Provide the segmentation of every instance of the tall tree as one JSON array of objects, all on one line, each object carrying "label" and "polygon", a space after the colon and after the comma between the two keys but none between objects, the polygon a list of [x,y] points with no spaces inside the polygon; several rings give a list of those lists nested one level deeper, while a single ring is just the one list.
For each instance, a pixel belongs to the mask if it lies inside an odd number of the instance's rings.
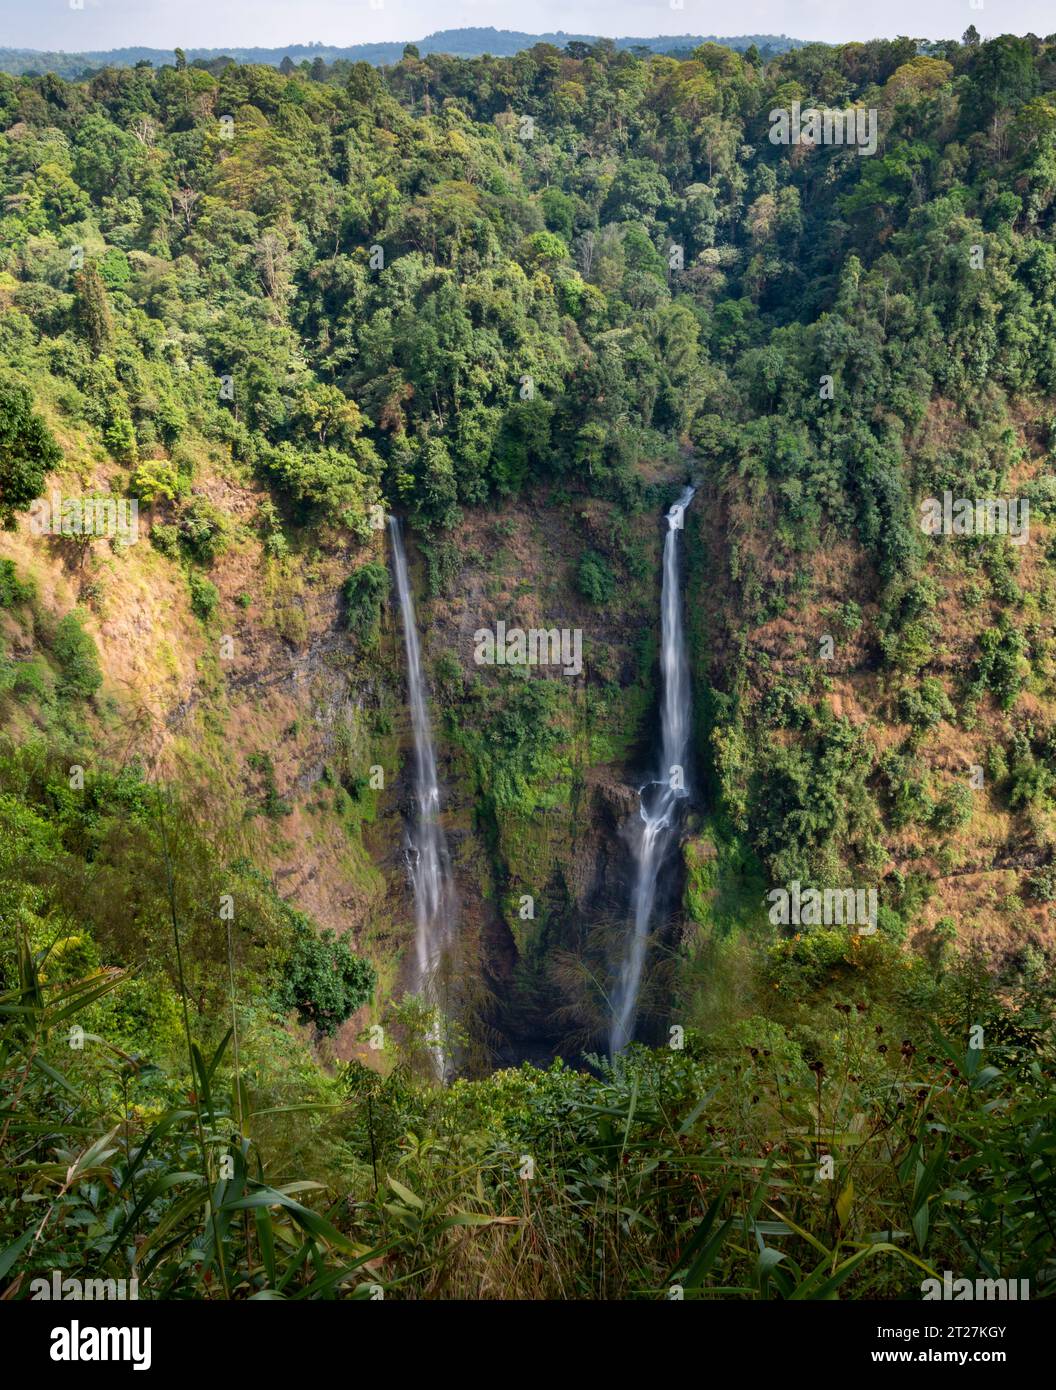
[{"label": "tall tree", "polygon": [[15,513],[26,508],[42,491],[46,473],[61,461],[61,452],[42,418],[34,412],[31,394],[23,385],[0,379],[0,522],[6,529],[12,526]]},{"label": "tall tree", "polygon": [[74,317],[81,332],[97,353],[108,351],[113,342],[113,325],[106,288],[95,263],[90,260],[73,276],[74,300]]}]

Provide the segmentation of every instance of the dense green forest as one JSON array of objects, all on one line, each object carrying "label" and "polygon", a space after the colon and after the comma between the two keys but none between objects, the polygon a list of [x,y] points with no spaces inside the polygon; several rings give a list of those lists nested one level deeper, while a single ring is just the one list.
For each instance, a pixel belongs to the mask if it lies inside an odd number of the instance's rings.
[{"label": "dense green forest", "polygon": [[[0,79],[0,1288],[24,1300],[37,1277],[138,1278],[140,1298],[475,1298],[918,1299],[928,1277],[1029,1279],[1034,1299],[1056,1288],[1052,984],[1056,934],[1056,38],[879,41],[761,53],[706,44],[678,58],[580,42],[473,60],[408,48],[395,65],[191,63]],[[626,928],[626,835],[657,723],[660,517],[689,477],[698,487],[684,527],[696,760],[674,891],[647,962],[638,1043],[605,1055],[613,944]],[[459,950],[443,983],[443,1020],[459,1075],[440,1086],[430,1063],[433,1011],[403,988],[414,923],[401,847],[410,763],[402,648],[386,553],[385,512],[402,517],[409,539],[460,909]],[[471,633],[497,620],[583,630],[583,673],[476,666]],[[877,888],[878,931],[772,924],[767,890],[790,883]],[[1028,500],[1030,537],[926,534],[920,504],[944,496]],[[771,112],[793,106],[875,111],[878,146],[773,143]],[[136,500],[138,535],[39,534],[32,504],[53,497]]]}]

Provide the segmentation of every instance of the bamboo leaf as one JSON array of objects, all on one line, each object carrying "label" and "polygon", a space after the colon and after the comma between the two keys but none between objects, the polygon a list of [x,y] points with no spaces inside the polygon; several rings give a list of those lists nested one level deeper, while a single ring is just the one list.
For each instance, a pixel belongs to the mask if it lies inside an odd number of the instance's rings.
[{"label": "bamboo leaf", "polygon": [[836,1213],[841,1227],[845,1227],[848,1223],[854,1200],[854,1188],[852,1179],[848,1178],[847,1182],[836,1202]]}]

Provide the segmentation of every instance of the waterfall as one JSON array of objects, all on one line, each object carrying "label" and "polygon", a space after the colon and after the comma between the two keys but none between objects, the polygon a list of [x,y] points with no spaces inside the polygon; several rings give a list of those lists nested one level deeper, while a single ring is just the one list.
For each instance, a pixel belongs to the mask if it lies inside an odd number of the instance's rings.
[{"label": "waterfall", "polygon": [[443,831],[439,821],[440,795],[412,592],[399,522],[395,516],[388,516],[395,577],[404,633],[408,692],[414,742],[415,762],[414,790],[416,805],[415,823],[408,836],[408,859],[413,891],[416,926],[416,966],[415,989],[434,1004],[435,972],[447,946],[451,943],[455,913],[455,897],[449,857]]},{"label": "waterfall", "polygon": [[663,550],[661,609],[661,678],[662,688],[660,765],[658,778],[639,789],[641,827],[635,842],[636,873],[632,900],[633,926],[613,1000],[610,1051],[613,1056],[623,1051],[633,1035],[650,922],[656,898],[659,873],[679,824],[680,803],[686,796],[685,771],[689,753],[691,704],[689,673],[684,640],[678,558],[678,538],[682,528],[683,514],[696,490],[688,485],[666,516],[668,527]]}]

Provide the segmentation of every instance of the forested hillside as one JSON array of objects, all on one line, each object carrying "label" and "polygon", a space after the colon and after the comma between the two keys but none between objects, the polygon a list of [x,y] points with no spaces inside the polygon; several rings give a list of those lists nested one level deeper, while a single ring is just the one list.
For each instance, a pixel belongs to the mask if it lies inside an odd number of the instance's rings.
[{"label": "forested hillside", "polygon": [[[474,60],[408,50],[398,64],[108,68],[87,80],[0,76],[0,1020],[0,1284],[18,1300],[37,1276],[140,1277],[140,1297],[474,1297],[920,1298],[921,1280],[947,1268],[1053,1290],[1052,971],[1056,886],[1056,37],[977,39],[810,45],[775,56],[705,44],[685,59],[575,43]],[[603,1055],[630,890],[628,841],[658,722],[659,518],[689,479],[685,593],[695,719],[691,806],[644,975],[637,1042],[618,1058]],[[392,511],[406,526],[459,910],[459,943],[441,990],[456,1079],[435,1084],[431,1011],[406,988],[415,927],[404,850],[411,768],[404,657],[383,518]],[[788,884],[875,889],[878,931],[774,924],[767,894]],[[480,665],[473,634],[498,624],[582,632],[583,671]],[[876,149],[772,141],[773,113],[795,105],[875,113]],[[945,496],[1028,502],[1027,535],[928,534],[921,505]],[[136,534],[39,533],[39,499],[135,500]]]},{"label": "forested hillside", "polygon": [[[297,67],[308,69],[313,77],[347,74],[341,70],[351,63],[391,64],[400,61],[406,47],[417,49],[420,55],[441,54],[466,58],[487,55],[507,57],[542,44],[566,48],[576,45],[609,49],[688,54],[703,43],[714,43],[740,51],[754,45],[761,52],[783,52],[802,44],[782,35],[750,35],[723,37],[684,34],[602,40],[590,35],[563,32],[539,34],[480,27],[439,30],[409,46],[402,42],[378,42],[340,46],[321,43],[292,44],[281,47],[186,48],[178,55],[195,65],[211,68],[219,62],[221,68],[232,62],[281,66],[285,74]],[[46,72],[74,80],[103,67],[133,67],[142,62],[157,67],[172,63],[173,53],[145,46],[76,53],[0,47],[0,71],[38,76]]]}]

